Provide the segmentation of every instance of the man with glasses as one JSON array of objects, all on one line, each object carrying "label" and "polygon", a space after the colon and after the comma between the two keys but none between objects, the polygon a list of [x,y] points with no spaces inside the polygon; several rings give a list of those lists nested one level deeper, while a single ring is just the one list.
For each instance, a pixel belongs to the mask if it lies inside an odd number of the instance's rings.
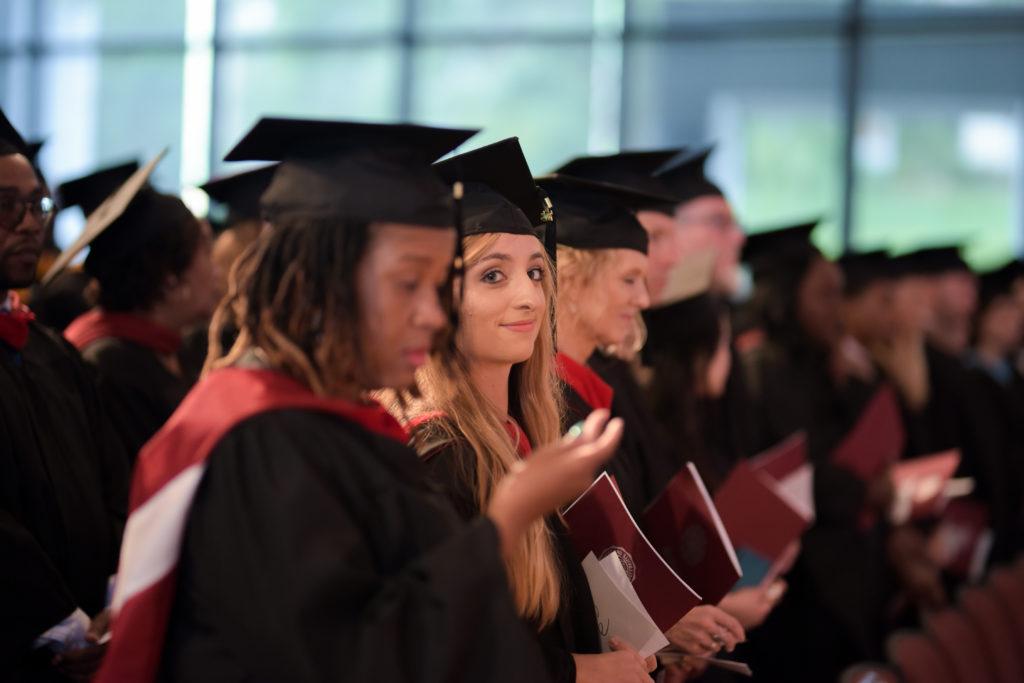
[{"label": "man with glasses", "polygon": [[14,291],[32,284],[54,207],[48,191],[30,162],[23,139],[0,111],[0,436],[0,603],[4,622],[0,642],[0,680],[25,681],[85,680],[95,669],[102,655],[107,578],[114,571],[126,499],[127,461],[107,423],[89,373],[75,351],[53,332],[35,322],[32,312],[21,303]]},{"label": "man with glasses", "polygon": [[739,268],[740,256],[746,237],[721,189],[705,175],[705,164],[714,147],[698,150],[686,150],[653,173],[679,201],[675,208],[677,246],[680,257],[710,249],[714,251],[716,260],[712,285],[712,292],[730,299],[735,299],[741,287]]}]

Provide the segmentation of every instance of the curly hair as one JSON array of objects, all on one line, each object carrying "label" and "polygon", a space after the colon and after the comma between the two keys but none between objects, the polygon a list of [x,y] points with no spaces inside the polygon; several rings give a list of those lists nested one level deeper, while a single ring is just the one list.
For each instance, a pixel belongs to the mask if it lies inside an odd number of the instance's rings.
[{"label": "curly hair", "polygon": [[[210,350],[204,371],[235,364],[247,351],[255,347],[263,352],[269,365],[293,377],[320,395],[338,395],[357,387],[368,386],[363,374],[357,330],[360,310],[355,281],[356,268],[370,241],[370,230],[366,223],[339,225],[337,221],[320,219],[296,219],[277,224],[247,248],[234,264],[229,275],[228,292],[214,314],[210,330]],[[237,334],[230,348],[223,348],[221,341],[233,327]]]},{"label": "curly hair", "polygon": [[178,198],[164,195],[155,195],[147,200],[156,204],[159,209],[149,214],[128,210],[120,221],[151,220],[159,222],[152,230],[152,236],[129,250],[118,250],[109,257],[98,252],[109,247],[98,238],[90,256],[86,261],[86,270],[96,278],[100,285],[99,305],[106,310],[128,312],[149,310],[165,296],[165,288],[168,278],[179,278],[187,271],[204,239],[203,230],[198,220]]}]

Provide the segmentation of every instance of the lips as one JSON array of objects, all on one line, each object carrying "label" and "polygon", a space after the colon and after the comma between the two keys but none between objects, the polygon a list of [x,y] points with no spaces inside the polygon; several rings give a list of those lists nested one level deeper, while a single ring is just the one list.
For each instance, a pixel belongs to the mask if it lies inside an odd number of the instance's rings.
[{"label": "lips", "polygon": [[37,249],[17,249],[15,250],[8,250],[6,253],[7,257],[21,262],[36,261],[40,258],[41,250]]},{"label": "lips", "polygon": [[22,244],[20,245],[16,245],[5,250],[5,253],[10,256],[17,257],[29,257],[38,258],[41,254],[41,246],[30,244]]},{"label": "lips", "polygon": [[409,364],[415,367],[421,366],[427,362],[429,354],[429,349],[425,348],[410,349],[403,352],[403,355]]},{"label": "lips", "polygon": [[535,328],[536,324],[536,320],[524,320],[522,321],[517,321],[509,323],[504,323],[499,326],[514,332],[532,332]]}]

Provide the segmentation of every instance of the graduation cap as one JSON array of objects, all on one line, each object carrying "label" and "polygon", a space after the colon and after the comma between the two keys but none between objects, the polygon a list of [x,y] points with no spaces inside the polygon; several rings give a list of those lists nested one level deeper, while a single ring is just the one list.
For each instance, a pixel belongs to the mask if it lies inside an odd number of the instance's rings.
[{"label": "graduation cap", "polygon": [[[563,175],[610,183],[660,196],[672,197],[673,193],[660,178],[654,178],[653,173],[671,159],[678,155],[680,149],[633,151],[607,155],[576,157],[556,169],[555,173]],[[679,201],[673,197],[672,201],[655,203],[640,208],[671,214]]]},{"label": "graduation cap", "polygon": [[226,161],[282,161],[261,199],[261,208],[272,221],[291,216],[365,222],[379,221],[441,227],[452,226],[455,222],[450,190],[429,164],[475,135],[476,130],[438,128],[406,124],[378,124],[282,118],[262,118],[225,157]]},{"label": "graduation cap", "polygon": [[638,191],[621,185],[577,178],[559,174],[551,174],[537,179],[537,184],[550,195],[554,204],[554,212],[558,225],[557,243],[579,249],[600,249],[625,248],[647,253],[648,241],[647,232],[635,217],[634,212],[645,206],[673,201],[667,197]]},{"label": "graduation cap", "polygon": [[1002,296],[1012,294],[1015,284],[1024,277],[1024,262],[1017,260],[1012,260],[998,268],[979,275],[979,299],[978,312],[982,311],[996,299]]},{"label": "graduation cap", "polygon": [[42,149],[46,142],[45,140],[33,140],[27,142],[25,147],[26,151],[26,155],[35,167],[37,165],[38,157]]},{"label": "graduation cap", "polygon": [[0,109],[0,154],[9,154],[16,153],[24,155],[32,160],[34,159],[27,143],[18,131],[8,119],[2,109]]},{"label": "graduation cap", "polygon": [[673,196],[677,197],[679,205],[704,196],[724,196],[720,188],[707,177],[705,171],[706,161],[715,148],[712,144],[704,148],[692,149],[684,149],[653,172],[653,175],[661,181]]},{"label": "graduation cap", "polygon": [[811,241],[811,235],[820,222],[820,218],[808,221],[751,232],[748,236],[742,252],[742,260],[748,263],[755,272],[768,269],[775,265],[788,263],[791,258],[817,252],[816,248]]},{"label": "graduation cap", "polygon": [[442,178],[448,183],[463,182],[466,188],[462,203],[463,235],[493,233],[505,233],[533,235],[544,241],[546,236],[553,237],[552,213],[545,196],[535,183],[517,137],[513,137],[437,162],[434,166]]},{"label": "graduation cap", "polygon": [[57,188],[60,207],[65,208],[73,206],[79,206],[86,217],[90,215],[140,168],[138,161],[130,161],[124,163],[100,169],[81,177],[61,183]]},{"label": "graduation cap", "polygon": [[279,164],[275,163],[254,169],[212,179],[199,186],[213,201],[227,209],[225,227],[245,220],[261,220],[260,198],[268,186]]},{"label": "graduation cap", "polygon": [[892,280],[896,275],[892,260],[885,250],[875,250],[866,252],[848,252],[842,255],[837,261],[844,274],[844,287],[847,295],[857,295],[874,283]]},{"label": "graduation cap", "polygon": [[893,257],[893,268],[896,276],[933,276],[953,272],[971,272],[970,267],[962,257],[960,247],[952,244],[942,246],[931,246]]},{"label": "graduation cap", "polygon": [[692,324],[694,315],[701,315],[713,307],[710,293],[716,262],[716,252],[712,249],[707,249],[688,256],[670,271],[662,300],[656,305],[642,312],[648,335],[645,347],[645,360],[650,360],[650,354],[661,350],[670,351],[694,332]]},{"label": "graduation cap", "polygon": [[42,280],[43,285],[49,284],[87,245],[91,247],[85,265],[85,271],[99,278],[107,274],[116,275],[117,265],[159,232],[180,225],[180,219],[192,215],[179,198],[158,193],[147,183],[155,168],[167,153],[166,148],[135,172],[93,211],[88,215],[84,229],[73,244],[59,255]]}]

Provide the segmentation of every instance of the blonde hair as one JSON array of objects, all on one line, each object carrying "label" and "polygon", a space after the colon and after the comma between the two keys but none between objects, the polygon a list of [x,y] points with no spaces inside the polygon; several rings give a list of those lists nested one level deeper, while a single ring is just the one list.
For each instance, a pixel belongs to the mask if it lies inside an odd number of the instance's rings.
[{"label": "blonde hair", "polygon": [[[417,375],[418,385],[423,397],[420,408],[444,412],[445,419],[428,420],[414,435],[414,445],[424,455],[441,445],[464,439],[469,445],[475,458],[460,464],[464,480],[473,490],[480,509],[485,509],[498,483],[519,462],[520,456],[505,427],[505,418],[488,407],[488,401],[472,382],[469,370],[470,361],[454,343],[435,353]],[[548,304],[531,357],[512,366],[509,382],[509,410],[534,446],[548,445],[561,437],[561,397],[554,365],[553,315],[554,309],[554,286],[550,261],[545,255],[545,272],[542,286]],[[553,536],[544,519],[533,522],[524,539],[506,562],[513,597],[519,614],[542,628],[554,622],[561,598],[561,568],[556,557]],[[468,236],[464,241],[466,271],[477,263],[499,238],[496,234]]]},{"label": "blonde hair", "polygon": [[[558,272],[557,277],[558,302],[557,306],[564,323],[574,324],[579,322],[575,302],[581,293],[589,288],[615,260],[615,251],[611,249],[579,249],[558,244],[557,251]],[[636,358],[646,342],[647,330],[642,316],[637,314],[632,332],[622,344],[605,346],[600,349],[605,355],[614,356],[629,362]]]}]

